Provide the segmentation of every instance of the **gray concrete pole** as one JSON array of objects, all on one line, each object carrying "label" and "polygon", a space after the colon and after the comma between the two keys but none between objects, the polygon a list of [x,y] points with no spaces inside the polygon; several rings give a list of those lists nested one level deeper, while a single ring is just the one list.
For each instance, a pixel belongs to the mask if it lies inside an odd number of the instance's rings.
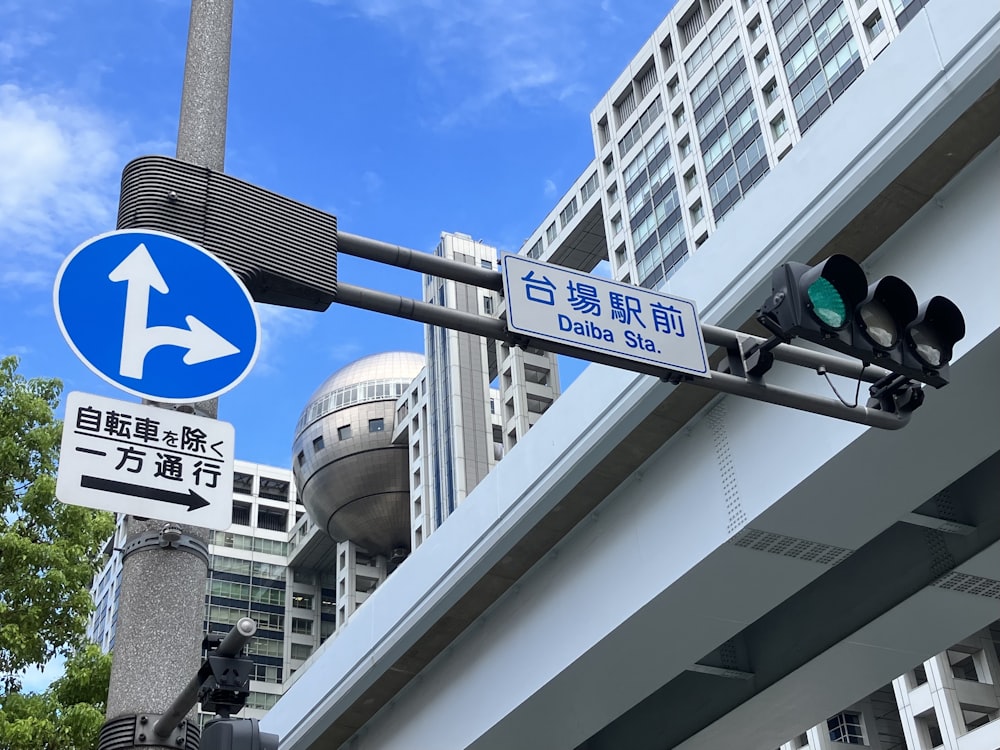
[{"label": "gray concrete pole", "polygon": [[176,154],[178,159],[223,172],[225,150],[232,30],[233,0],[192,0],[191,12]]},{"label": "gray concrete pole", "polygon": [[[207,562],[200,554],[152,545],[128,554],[124,559],[106,722],[101,734],[100,750],[126,750],[162,746],[196,750],[198,732],[188,726],[165,740],[154,736],[150,717],[167,713],[173,701],[184,691],[201,664]],[[224,159],[232,26],[233,0],[192,0],[176,158],[222,172]],[[128,517],[125,524],[129,541],[145,534],[158,534],[166,525],[161,521]],[[207,548],[207,530],[193,526],[175,525],[180,532]],[[216,418],[218,401],[179,408]]]}]

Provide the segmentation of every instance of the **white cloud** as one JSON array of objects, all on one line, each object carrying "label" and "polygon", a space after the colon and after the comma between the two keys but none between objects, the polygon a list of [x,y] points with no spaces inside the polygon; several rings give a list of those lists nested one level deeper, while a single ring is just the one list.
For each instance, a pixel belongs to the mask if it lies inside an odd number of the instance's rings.
[{"label": "white cloud", "polygon": [[281,342],[300,337],[310,331],[319,313],[312,311],[256,303],[257,310],[261,325],[261,346],[257,361],[254,367],[254,372],[265,376],[280,373],[282,361],[287,367],[288,357],[283,358],[279,350]]},{"label": "white cloud", "polygon": [[554,181],[550,179],[545,179],[543,186],[543,192],[546,197],[551,197],[556,195],[557,191],[557,187]]},{"label": "white cloud", "polygon": [[39,269],[31,270],[14,268],[0,272],[0,286],[16,287],[22,289],[37,289],[51,287],[54,282],[54,274],[48,271]]},{"label": "white cloud", "polygon": [[565,99],[588,92],[588,87],[581,83],[587,59],[581,40],[594,37],[594,29],[619,20],[607,0],[597,5],[569,0],[550,0],[540,3],[535,0],[312,0],[318,4],[332,7],[342,12],[390,26],[410,45],[414,46],[421,59],[439,79],[454,78],[456,70],[471,77],[473,84],[465,89],[470,93],[459,102],[447,101],[441,103],[449,108],[437,125],[451,128],[469,120],[506,98],[512,98],[522,104]]},{"label": "white cloud", "polygon": [[[78,241],[92,234],[113,228],[116,209],[117,174],[120,167],[117,127],[95,112],[49,95],[29,92],[11,84],[0,85],[0,208],[0,258],[6,267],[0,282],[40,279],[39,260],[64,256],[72,247],[63,247],[66,237],[76,237]],[[18,264],[14,269],[7,265],[12,261]]]},{"label": "white cloud", "polygon": [[34,48],[42,45],[49,40],[48,36],[40,32],[16,28],[7,31],[0,39],[0,63],[8,64],[16,60],[24,57]]}]

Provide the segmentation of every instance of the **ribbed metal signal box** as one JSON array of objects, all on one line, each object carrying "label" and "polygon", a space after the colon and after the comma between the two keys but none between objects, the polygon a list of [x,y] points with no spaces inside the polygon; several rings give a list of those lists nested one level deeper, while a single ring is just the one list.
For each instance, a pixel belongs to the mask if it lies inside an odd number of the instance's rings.
[{"label": "ribbed metal signal box", "polygon": [[337,297],[337,217],[220,172],[163,156],[144,156],[129,162],[123,170],[118,219],[118,229],[153,229],[181,237],[214,254],[240,276],[257,302],[324,312]]}]

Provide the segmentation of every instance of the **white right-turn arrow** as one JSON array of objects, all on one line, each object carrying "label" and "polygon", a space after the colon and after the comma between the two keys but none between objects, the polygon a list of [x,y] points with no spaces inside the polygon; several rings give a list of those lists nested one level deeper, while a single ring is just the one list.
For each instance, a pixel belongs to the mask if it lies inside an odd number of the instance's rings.
[{"label": "white right-turn arrow", "polygon": [[144,361],[149,352],[160,346],[173,345],[187,350],[183,357],[184,364],[193,365],[238,353],[240,349],[192,315],[185,316],[187,328],[164,326],[147,327],[150,295],[151,288],[165,295],[170,290],[144,244],[140,243],[107,277],[114,282],[124,281],[127,285],[125,311],[119,372],[122,376],[139,379],[143,377]]}]

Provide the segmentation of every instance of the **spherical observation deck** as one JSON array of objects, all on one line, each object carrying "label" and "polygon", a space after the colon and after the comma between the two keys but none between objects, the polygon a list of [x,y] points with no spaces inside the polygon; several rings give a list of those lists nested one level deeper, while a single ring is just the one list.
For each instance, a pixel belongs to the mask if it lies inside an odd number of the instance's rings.
[{"label": "spherical observation deck", "polygon": [[299,496],[312,520],[336,541],[350,540],[372,553],[390,556],[394,549],[410,547],[408,447],[406,443],[395,445],[391,443],[396,417],[396,402],[424,365],[424,355],[407,352],[390,352],[367,356],[338,370],[315,391],[298,422],[293,445],[293,472]]}]

